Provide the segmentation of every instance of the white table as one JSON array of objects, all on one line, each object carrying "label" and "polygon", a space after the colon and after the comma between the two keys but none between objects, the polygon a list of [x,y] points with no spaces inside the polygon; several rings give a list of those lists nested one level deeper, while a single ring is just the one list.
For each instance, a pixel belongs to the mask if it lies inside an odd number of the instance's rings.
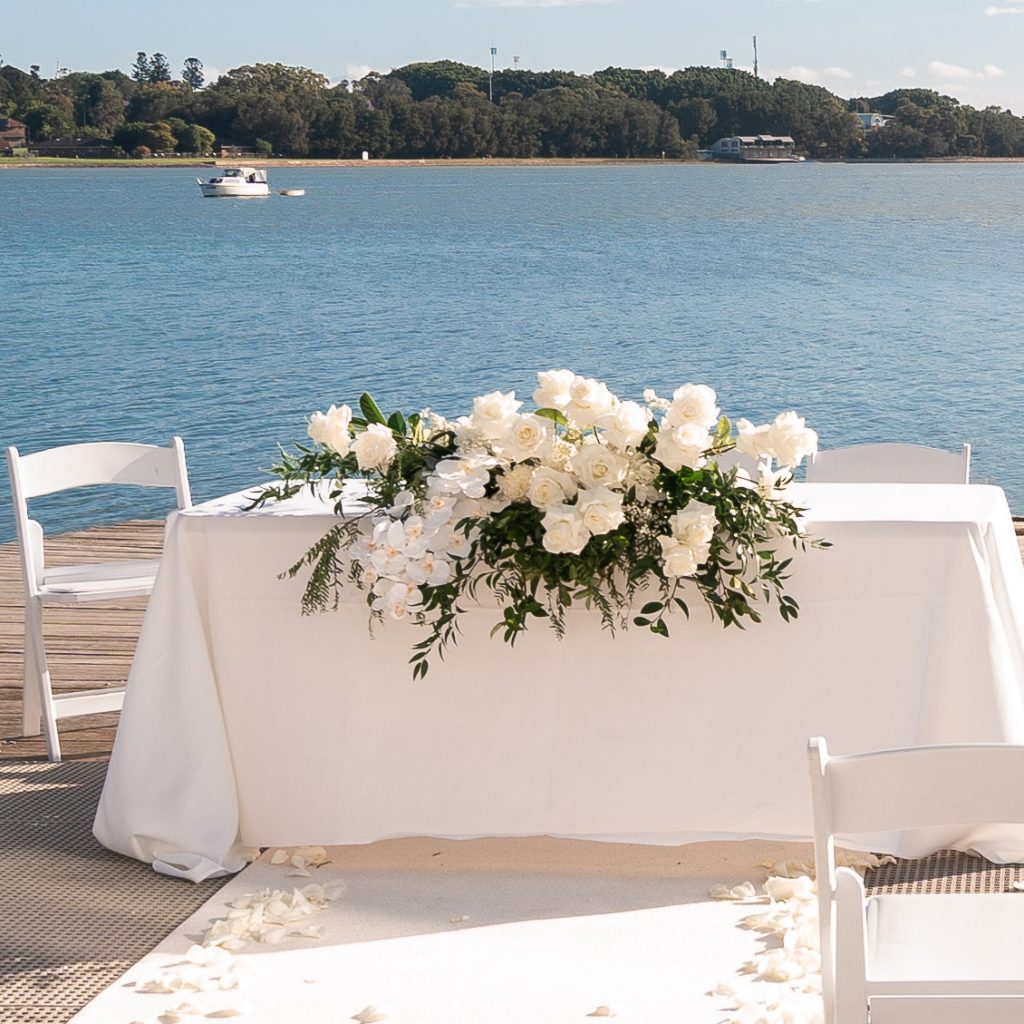
[{"label": "white table", "polygon": [[[987,741],[1024,743],[1024,575],[1003,491],[984,486],[819,484],[794,487],[794,500],[808,508],[808,528],[835,547],[796,556],[789,588],[802,607],[798,622],[786,625],[771,608],[760,626],[723,630],[694,599],[689,622],[675,615],[668,640],[635,628],[612,639],[591,612],[572,612],[560,643],[540,619],[512,650],[487,634],[498,617],[493,607],[468,610],[459,646],[422,681],[413,681],[406,659],[420,632],[407,623],[389,623],[370,638],[363,594],[352,587],[338,611],[304,618],[298,610],[302,584],[277,577],[332,524],[323,506],[308,498],[242,515],[237,495],[170,516],[162,565],[145,619],[94,831],[105,846],[193,879],[240,867],[242,847],[358,843],[411,834],[451,837],[542,834],[653,843],[748,837],[807,839],[811,830],[805,750],[808,736],[824,734],[835,752],[937,742]],[[976,848],[999,860],[1024,855],[1024,832],[1004,827],[986,832],[957,830],[908,841],[895,836],[872,837],[871,848],[915,855],[946,844]]]}]

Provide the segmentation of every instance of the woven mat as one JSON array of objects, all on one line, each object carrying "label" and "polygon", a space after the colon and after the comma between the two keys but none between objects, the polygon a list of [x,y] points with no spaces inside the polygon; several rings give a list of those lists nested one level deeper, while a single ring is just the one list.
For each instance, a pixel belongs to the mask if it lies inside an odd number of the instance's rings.
[{"label": "woven mat", "polygon": [[222,886],[225,878],[198,885],[157,875],[148,865],[111,853],[98,844],[90,832],[107,764],[98,762],[45,763],[0,760],[0,1024],[62,1024],[148,952]]},{"label": "woven mat", "polygon": [[1014,882],[1024,882],[1024,864],[997,865],[979,857],[958,851],[946,850],[921,859],[898,860],[896,864],[868,871],[865,876],[865,887],[869,893],[986,893],[1011,891]]}]

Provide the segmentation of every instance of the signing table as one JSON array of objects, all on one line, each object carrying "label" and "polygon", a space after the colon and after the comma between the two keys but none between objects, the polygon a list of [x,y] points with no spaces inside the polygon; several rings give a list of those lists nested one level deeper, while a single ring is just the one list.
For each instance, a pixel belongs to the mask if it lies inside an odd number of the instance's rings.
[{"label": "signing table", "polygon": [[[309,496],[244,514],[237,495],[170,516],[160,573],[146,615],[94,831],[104,846],[194,879],[241,867],[247,847],[362,843],[393,836],[478,837],[544,834],[628,842],[671,843],[718,838],[807,839],[811,833],[806,738],[824,734],[835,752],[932,743],[976,741],[1024,743],[1024,574],[1003,492],[983,485],[793,485],[810,532],[834,546],[796,555],[787,589],[800,602],[800,619],[786,625],[771,606],[760,625],[724,630],[694,598],[689,621],[673,615],[669,640],[635,627],[614,637],[602,631],[596,613],[572,610],[561,643],[540,619],[513,649],[488,636],[498,617],[495,607],[467,607],[459,644],[420,681],[413,681],[407,658],[420,633],[407,622],[389,622],[369,632],[364,594],[350,585],[337,611],[301,616],[302,581],[278,577],[331,526],[330,508]],[[946,845],[974,848],[1003,861],[1024,855],[1024,832],[1005,826],[907,837],[873,836],[869,848],[915,855]]]}]

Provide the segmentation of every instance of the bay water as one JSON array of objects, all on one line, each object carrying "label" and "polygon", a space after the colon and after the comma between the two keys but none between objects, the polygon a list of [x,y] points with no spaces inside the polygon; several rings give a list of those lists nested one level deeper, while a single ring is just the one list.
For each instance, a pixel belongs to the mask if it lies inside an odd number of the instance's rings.
[{"label": "bay water", "polygon": [[[956,449],[963,440],[974,445],[973,480],[1002,485],[1015,512],[1024,512],[1024,468],[1020,428],[1024,405],[1024,164],[721,166],[717,165],[497,166],[274,167],[271,188],[305,188],[304,198],[202,200],[192,168],[0,170],[0,445],[16,444],[23,453],[68,442],[108,439],[160,442],[183,435],[196,501],[260,482],[280,443],[303,440],[308,413],[371,391],[385,410],[430,407],[452,416],[467,412],[473,395],[512,388],[529,402],[537,370],[564,367],[603,379],[620,397],[638,399],[646,386],[667,394],[688,380],[712,385],[726,414],[760,422],[787,408],[799,410],[827,447],[893,439]],[[32,507],[49,532],[164,512],[171,493],[96,489],[41,499]],[[6,479],[0,485],[0,541],[14,536]]]}]

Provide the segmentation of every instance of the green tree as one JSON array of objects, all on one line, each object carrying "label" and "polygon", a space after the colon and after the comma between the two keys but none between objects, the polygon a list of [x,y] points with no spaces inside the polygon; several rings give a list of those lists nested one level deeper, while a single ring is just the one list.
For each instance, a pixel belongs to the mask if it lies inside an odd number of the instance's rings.
[{"label": "green tree", "polygon": [[151,81],[151,68],[149,58],[144,51],[137,52],[136,60],[131,67],[132,73],[131,77],[139,84],[147,83]]},{"label": "green tree", "polygon": [[190,88],[197,91],[202,89],[205,80],[203,65],[199,59],[195,57],[189,57],[185,60],[182,72],[182,81]]},{"label": "green tree", "polygon": [[403,82],[409,89],[413,100],[418,101],[437,96],[446,96],[452,93],[459,84],[479,85],[482,80],[486,81],[486,72],[480,68],[448,60],[428,63],[415,63],[398,68],[390,72],[387,78]]},{"label": "green tree", "polygon": [[170,82],[172,78],[169,61],[164,54],[157,52],[152,55],[149,62],[149,76],[148,81],[151,83]]}]

